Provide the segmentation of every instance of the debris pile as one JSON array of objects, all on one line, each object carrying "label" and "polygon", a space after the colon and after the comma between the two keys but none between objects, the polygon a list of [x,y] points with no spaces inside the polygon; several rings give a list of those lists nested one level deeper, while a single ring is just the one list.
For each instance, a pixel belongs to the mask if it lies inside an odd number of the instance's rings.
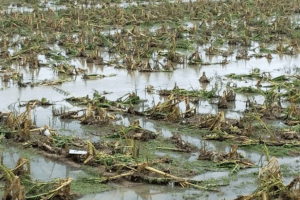
[{"label": "debris pile", "polygon": [[119,131],[116,132],[111,135],[108,136],[111,137],[120,137],[126,139],[132,139],[136,140],[147,141],[153,139],[155,139],[158,135],[158,133],[155,133],[151,131],[141,128],[141,127],[138,120],[137,120],[128,127],[121,127]]},{"label": "debris pile", "polygon": [[90,125],[93,124],[101,126],[109,124],[111,120],[113,120],[116,118],[112,115],[109,115],[104,108],[96,108],[93,110],[92,111],[92,106],[89,104],[86,110],[86,112],[80,119],[81,123],[86,125]]},{"label": "debris pile", "polygon": [[266,166],[261,169],[259,175],[259,186],[255,192],[253,194],[245,196],[240,196],[234,200],[247,200],[270,199],[282,199],[291,200],[298,199],[299,197],[300,191],[299,187],[300,179],[299,175],[293,179],[290,184],[286,185],[283,183],[282,179],[282,175],[280,170],[280,166],[276,158],[277,157],[272,157],[268,162]]},{"label": "debris pile", "polygon": [[191,146],[192,145],[187,142],[184,142],[181,137],[177,135],[173,135],[170,139],[172,143],[176,145],[176,148],[179,148],[177,149],[185,152],[191,152],[191,151],[196,149],[195,147]]},{"label": "debris pile", "polygon": [[198,160],[211,160],[215,162],[220,166],[225,167],[230,167],[228,168],[235,167],[235,169],[237,164],[240,168],[248,168],[254,166],[254,163],[252,162],[248,159],[244,159],[241,154],[240,155],[237,151],[238,146],[237,145],[233,145],[229,153],[221,152],[215,152],[202,148],[199,152]]}]

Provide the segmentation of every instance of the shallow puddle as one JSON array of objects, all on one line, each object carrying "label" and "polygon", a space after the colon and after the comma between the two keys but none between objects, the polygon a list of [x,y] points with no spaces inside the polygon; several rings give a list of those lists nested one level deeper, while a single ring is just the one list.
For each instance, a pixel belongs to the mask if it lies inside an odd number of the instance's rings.
[{"label": "shallow puddle", "polygon": [[130,199],[144,200],[155,199],[166,199],[164,200],[184,199],[185,196],[191,196],[195,195],[196,197],[200,195],[201,192],[196,190],[190,189],[186,190],[176,187],[169,185],[171,186],[160,186],[148,185],[144,185],[142,186],[137,186],[130,188],[122,188],[115,190],[98,194],[94,194],[83,196],[85,197],[80,198],[80,200],[86,200],[107,199],[121,199],[125,200]]},{"label": "shallow puddle", "polygon": [[[74,179],[84,176],[85,174],[83,171],[77,168],[69,166],[63,163],[37,155],[30,155],[30,174],[33,179],[46,182],[50,180],[52,180],[56,178],[60,178],[65,179],[70,177]],[[17,164],[18,159],[20,158],[20,154],[18,149],[10,148],[8,150],[4,150],[2,154],[2,159],[3,165],[11,169],[15,168]]]}]

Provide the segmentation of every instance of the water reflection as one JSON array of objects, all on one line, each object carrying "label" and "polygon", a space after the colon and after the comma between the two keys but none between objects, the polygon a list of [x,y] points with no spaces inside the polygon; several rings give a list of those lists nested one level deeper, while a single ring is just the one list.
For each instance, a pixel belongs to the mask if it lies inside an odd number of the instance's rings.
[{"label": "water reflection", "polygon": [[[37,180],[44,181],[48,181],[56,178],[60,178],[65,179],[70,177],[74,179],[75,179],[79,176],[85,175],[84,174],[84,172],[77,168],[72,167],[62,163],[40,156],[31,156],[30,159],[30,173],[32,178]],[[17,164],[18,159],[20,158],[20,154],[17,149],[11,148],[7,150],[2,151],[2,157],[1,161],[3,165],[11,169],[13,169]]]}]

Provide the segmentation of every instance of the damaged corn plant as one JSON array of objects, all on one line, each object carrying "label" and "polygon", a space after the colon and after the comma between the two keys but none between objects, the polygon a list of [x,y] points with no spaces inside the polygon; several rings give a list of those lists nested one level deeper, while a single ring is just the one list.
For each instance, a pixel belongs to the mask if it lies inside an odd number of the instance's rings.
[{"label": "damaged corn plant", "polygon": [[28,199],[35,199],[39,198],[46,199],[71,199],[74,197],[74,193],[71,192],[70,187],[72,180],[71,178],[65,179],[66,180],[59,179],[49,182],[43,183],[33,180],[30,176],[30,161],[23,158],[21,158],[17,161],[17,165],[14,169],[10,169],[2,165],[0,165],[2,179],[4,179],[6,183],[4,196],[3,197],[4,200],[13,199],[23,200]]}]

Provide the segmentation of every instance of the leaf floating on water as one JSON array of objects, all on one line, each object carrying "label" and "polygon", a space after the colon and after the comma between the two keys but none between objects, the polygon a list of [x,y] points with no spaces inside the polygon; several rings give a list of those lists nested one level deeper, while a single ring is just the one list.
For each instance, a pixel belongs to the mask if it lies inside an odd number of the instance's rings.
[{"label": "leaf floating on water", "polygon": [[61,93],[59,94],[63,94],[65,96],[69,96],[70,94],[70,92],[68,92],[56,87],[53,87],[53,91],[54,89],[55,91]]}]

